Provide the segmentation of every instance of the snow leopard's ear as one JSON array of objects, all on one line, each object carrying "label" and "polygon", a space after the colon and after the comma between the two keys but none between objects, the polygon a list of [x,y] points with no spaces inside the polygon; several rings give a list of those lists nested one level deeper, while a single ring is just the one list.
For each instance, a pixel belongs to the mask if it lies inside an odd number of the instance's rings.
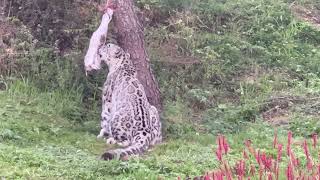
[{"label": "snow leopard's ear", "polygon": [[129,53],[125,53],[125,57],[128,59],[130,59],[130,54]]}]

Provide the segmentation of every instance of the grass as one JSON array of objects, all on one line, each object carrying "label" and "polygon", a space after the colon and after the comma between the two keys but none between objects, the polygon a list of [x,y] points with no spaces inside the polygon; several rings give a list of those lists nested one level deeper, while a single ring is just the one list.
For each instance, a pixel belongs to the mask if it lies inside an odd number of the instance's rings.
[{"label": "grass", "polygon": [[[106,162],[98,160],[99,155],[105,150],[106,146],[104,142],[96,140],[96,136],[99,128],[99,120],[82,123],[61,117],[57,110],[64,102],[63,100],[64,96],[57,95],[50,93],[31,92],[25,94],[17,91],[21,91],[22,82],[12,85],[8,91],[1,92],[1,109],[0,117],[1,121],[0,132],[1,145],[0,146],[0,175],[9,178],[42,178],[46,177],[53,178],[74,178],[97,179],[108,178],[122,179],[134,177],[138,179],[144,176],[148,179],[155,178],[160,174],[165,174],[165,176],[173,177],[182,172],[189,172],[195,174],[200,173],[204,165],[199,166],[198,170],[193,169],[192,162],[201,160],[191,156],[202,151],[210,155],[210,148],[204,146],[199,150],[197,143],[192,146],[179,147],[179,144],[188,144],[183,140],[172,142],[170,140],[166,143],[155,149],[151,156],[147,156],[141,159],[134,159],[129,162],[118,162],[116,161]],[[190,161],[179,169],[179,160],[184,159],[185,155],[191,152]],[[213,159],[206,164],[208,165],[212,164]],[[52,101],[51,103],[43,103],[47,100]],[[169,163],[177,160],[177,164]],[[32,88],[25,84],[26,88]],[[187,153],[180,154],[180,151]]]},{"label": "grass", "polygon": [[[60,108],[66,106],[75,104],[66,104],[66,98],[71,102],[69,94],[42,92],[33,89],[30,83],[17,82],[10,85],[9,90],[0,92],[0,138],[0,176],[10,179],[72,179],[76,178],[85,179],[175,179],[179,176],[184,177],[188,176],[192,177],[200,175],[219,167],[219,163],[215,156],[215,136],[204,133],[198,133],[193,130],[185,131],[175,138],[169,134],[164,143],[158,146],[140,158],[133,158],[126,162],[98,160],[100,154],[109,147],[102,141],[95,138],[99,128],[99,119],[83,122],[73,121],[62,116]],[[260,149],[265,150],[269,153],[275,153],[268,150],[272,142],[273,127],[263,122],[249,123],[247,127],[236,133],[227,135],[232,148],[228,156],[231,163],[235,163],[240,159],[245,140],[251,139],[254,144],[258,144]],[[175,105],[170,105],[166,117],[174,115],[183,110],[180,105],[174,110]],[[286,139],[286,129],[279,128],[279,139]]]},{"label": "grass", "polygon": [[[0,147],[0,175],[4,177],[17,179],[21,178],[38,179],[44,178],[59,179],[72,179],[76,178],[85,179],[156,179],[159,177],[166,179],[174,179],[178,176],[194,176],[202,174],[206,171],[216,168],[218,165],[214,155],[215,136],[208,134],[194,135],[195,132],[184,133],[184,135],[176,139],[167,138],[164,143],[158,146],[141,158],[134,158],[126,162],[111,161],[109,162],[98,160],[99,155],[108,147],[103,141],[95,139],[99,128],[99,120],[97,119],[81,123],[62,117],[57,110],[65,102],[66,96],[53,93],[32,91],[26,92],[21,89],[32,89],[31,85],[20,82],[10,85],[9,90],[0,92],[0,104],[2,108],[0,110],[0,138],[1,142]],[[228,136],[232,139],[230,142],[235,148],[234,153],[235,159],[237,156],[237,147],[241,147],[245,139],[255,137],[254,140],[263,145],[266,138],[271,138],[267,135],[272,133],[272,128],[268,126],[253,124],[245,130],[247,131]],[[52,103],[43,103],[48,100]]]}]

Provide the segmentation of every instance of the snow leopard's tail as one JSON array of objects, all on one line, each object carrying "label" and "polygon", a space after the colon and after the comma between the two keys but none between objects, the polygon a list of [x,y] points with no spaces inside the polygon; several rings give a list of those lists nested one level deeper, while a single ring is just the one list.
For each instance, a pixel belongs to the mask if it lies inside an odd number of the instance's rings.
[{"label": "snow leopard's tail", "polygon": [[127,147],[123,148],[122,148],[111,150],[108,151],[103,154],[102,153],[101,159],[106,160],[107,160],[118,159],[116,160],[122,159],[122,160],[126,157],[134,155],[139,155],[145,152],[149,147],[149,143],[141,141],[140,142],[136,142]]}]

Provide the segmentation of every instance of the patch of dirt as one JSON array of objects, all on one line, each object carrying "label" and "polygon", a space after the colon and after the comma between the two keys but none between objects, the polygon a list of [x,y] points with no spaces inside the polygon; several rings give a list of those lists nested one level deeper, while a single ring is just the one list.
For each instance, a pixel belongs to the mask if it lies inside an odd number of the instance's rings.
[{"label": "patch of dirt", "polygon": [[201,63],[201,61],[195,57],[184,55],[180,54],[182,53],[176,53],[179,52],[179,49],[175,40],[171,40],[168,42],[164,43],[159,46],[151,45],[151,47],[158,55],[158,57],[162,57],[161,60],[161,62],[180,65],[188,65],[197,64]]},{"label": "patch of dirt", "polygon": [[312,8],[308,8],[300,5],[293,4],[291,7],[291,9],[294,15],[298,18],[304,21],[306,21],[310,23],[317,28],[320,28],[320,10]]},{"label": "patch of dirt", "polygon": [[273,96],[268,99],[264,103],[261,107],[260,112],[264,120],[268,122],[273,125],[277,126],[284,125],[288,125],[291,117],[291,115],[293,112],[302,114],[308,116],[319,117],[320,115],[320,99],[319,95],[315,94],[311,95],[301,96],[292,96],[288,95],[278,96]]},{"label": "patch of dirt", "polygon": [[320,116],[320,97],[312,97],[314,98],[309,98],[308,102],[302,109],[303,112],[305,112],[305,114],[318,117]]},{"label": "patch of dirt", "polygon": [[280,96],[278,97],[270,97],[264,104],[261,109],[261,114],[264,120],[274,125],[286,125],[289,123],[290,115],[290,108],[296,104],[300,104],[305,102],[305,99],[301,97],[297,96]]},{"label": "patch of dirt", "polygon": [[260,77],[265,76],[263,75],[268,74],[272,72],[269,72],[265,69],[262,68],[258,66],[253,66],[238,74],[239,75],[235,77],[235,81],[240,82],[244,82],[248,84],[254,84],[258,81]]}]

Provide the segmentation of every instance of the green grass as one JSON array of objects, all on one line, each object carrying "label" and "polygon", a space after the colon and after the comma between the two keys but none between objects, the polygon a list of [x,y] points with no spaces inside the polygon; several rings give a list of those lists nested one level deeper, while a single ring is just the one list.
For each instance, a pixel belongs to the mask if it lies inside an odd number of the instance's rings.
[{"label": "green grass", "polygon": [[[127,162],[110,161],[110,162],[98,160],[99,156],[107,147],[104,142],[100,140],[96,140],[96,135],[99,129],[99,119],[97,119],[83,123],[64,118],[56,111],[64,102],[65,96],[60,94],[32,91],[26,92],[21,89],[32,89],[30,85],[19,82],[12,84],[8,91],[4,91],[0,92],[0,138],[1,142],[0,147],[0,175],[5,177],[17,179],[32,178],[30,179],[45,178],[54,179],[58,178],[65,179],[81,178],[86,179],[156,179],[159,177],[173,179],[179,175],[189,175],[193,176],[202,174],[207,170],[213,169],[218,166],[213,151],[213,146],[215,142],[214,136],[207,134],[199,134],[192,132],[186,133],[181,137],[177,139],[166,139],[164,143],[158,146],[144,156],[139,158],[134,158]],[[272,128],[264,128],[261,130],[269,132],[261,134],[254,128],[249,128],[247,132],[243,132],[239,134],[229,135],[233,139],[230,143],[236,147],[242,146],[242,142],[247,138],[255,135],[255,141],[261,141],[268,137],[267,134],[272,132]],[[43,101],[52,101],[46,103]]]},{"label": "green grass", "polygon": [[[73,121],[62,116],[58,113],[62,106],[73,106],[70,95],[53,92],[42,92],[35,90],[29,83],[17,82],[10,85],[9,90],[0,92],[0,176],[15,179],[135,179],[174,179],[178,176],[196,176],[217,168],[219,164],[214,154],[215,144],[215,136],[205,133],[199,133],[193,130],[182,132],[176,139],[174,135],[167,134],[168,138],[161,144],[140,158],[133,158],[126,162],[114,161],[102,161],[98,159],[100,154],[109,148],[103,141],[95,139],[99,129],[99,119],[83,122]],[[227,134],[232,149],[228,157],[231,164],[240,159],[245,140],[250,139],[261,149],[265,150],[269,153],[275,153],[267,148],[271,146],[272,140],[273,128],[264,122],[250,123],[243,130],[233,134]],[[166,118],[185,111],[180,105],[168,105]],[[284,142],[286,130],[280,127],[280,137]],[[68,98],[71,104],[66,103]]]},{"label": "green grass", "polygon": [[[30,85],[19,82],[12,84],[10,90],[1,92],[0,101],[1,106],[0,113],[0,138],[1,142],[0,149],[0,175],[9,178],[70,178],[101,179],[118,179],[133,178],[140,179],[144,177],[147,179],[155,179],[159,175],[165,177],[174,177],[180,174],[189,173],[194,175],[202,173],[204,169],[208,169],[214,166],[214,158],[206,158],[212,156],[210,146],[201,145],[196,141],[192,142],[182,139],[175,141],[169,140],[144,157],[133,159],[128,162],[123,162],[113,161],[107,162],[98,160],[99,156],[107,147],[103,141],[95,139],[99,129],[99,118],[88,122],[82,123],[61,117],[58,110],[63,104],[68,96],[52,93],[44,93],[33,91],[25,92],[20,89],[32,89]],[[204,154],[205,152],[206,156],[199,157],[197,154]]]}]

